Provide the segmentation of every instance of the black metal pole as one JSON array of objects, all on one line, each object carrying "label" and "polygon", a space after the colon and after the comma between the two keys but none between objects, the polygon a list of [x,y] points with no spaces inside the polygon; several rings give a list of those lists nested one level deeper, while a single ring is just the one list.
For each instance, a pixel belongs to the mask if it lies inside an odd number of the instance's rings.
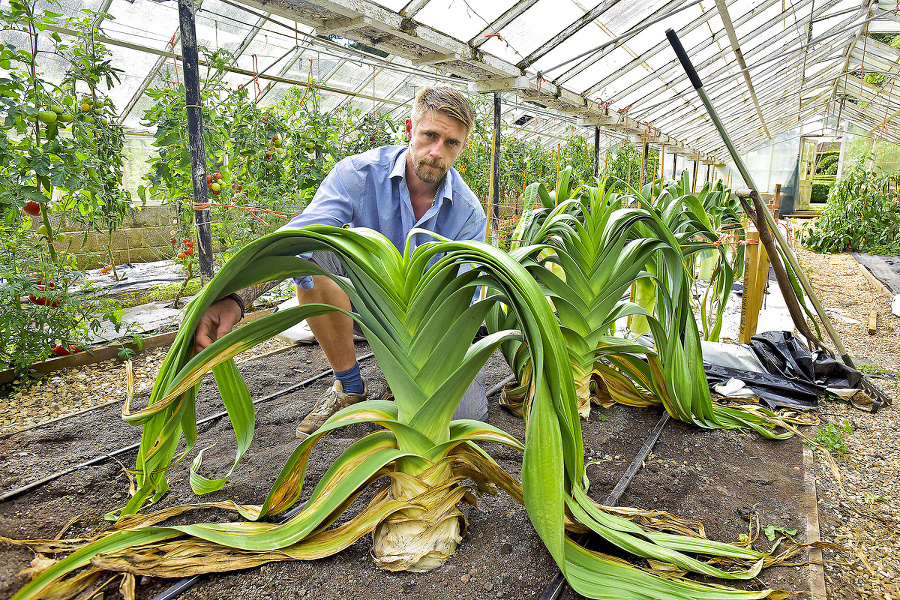
[{"label": "black metal pole", "polygon": [[499,216],[500,194],[500,152],[501,104],[500,92],[494,92],[494,137],[493,160],[492,168],[493,172],[492,201],[492,231],[495,241],[499,241]]},{"label": "black metal pole", "polygon": [[213,265],[212,242],[206,179],[206,161],[200,93],[200,83],[194,7],[192,0],[179,0],[179,16],[182,48],[188,134],[192,171],[192,182],[194,201],[194,215],[197,232],[197,241],[201,280],[205,285],[213,276]]},{"label": "black metal pole", "polygon": [[595,178],[599,176],[599,163],[600,141],[600,128],[595,126],[594,131],[594,155],[593,174]]}]

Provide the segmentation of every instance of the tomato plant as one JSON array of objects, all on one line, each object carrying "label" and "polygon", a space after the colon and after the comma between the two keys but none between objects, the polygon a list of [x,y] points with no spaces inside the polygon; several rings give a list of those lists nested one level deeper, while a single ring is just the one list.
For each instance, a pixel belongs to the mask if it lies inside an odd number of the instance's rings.
[{"label": "tomato plant", "polygon": [[[92,62],[80,41],[66,46],[56,34],[49,35],[55,43],[54,52],[70,60],[63,80],[57,86],[44,79],[40,69],[44,51],[38,51],[37,35],[52,25],[59,26],[59,14],[47,9],[38,11],[26,0],[12,0],[0,13],[4,29],[26,36],[31,45],[21,49],[8,44],[0,48],[0,67],[5,71],[0,80],[0,117],[5,125],[0,132],[0,240],[0,300],[4,307],[0,321],[0,361],[21,373],[32,363],[47,358],[57,345],[82,344],[110,323],[121,329],[121,312],[116,304],[100,293],[77,283],[83,274],[75,268],[75,260],[65,244],[72,239],[57,229],[62,217],[87,224],[94,223],[97,215],[110,206],[110,194],[116,194],[121,177],[103,180],[104,169],[116,170],[117,150],[112,138],[104,136],[112,107],[96,98],[99,82],[111,86],[116,71],[100,58]],[[74,28],[87,27],[88,17],[84,24],[66,23]],[[94,67],[96,78],[89,80],[87,72]],[[89,111],[82,111],[78,103],[88,104]]]}]

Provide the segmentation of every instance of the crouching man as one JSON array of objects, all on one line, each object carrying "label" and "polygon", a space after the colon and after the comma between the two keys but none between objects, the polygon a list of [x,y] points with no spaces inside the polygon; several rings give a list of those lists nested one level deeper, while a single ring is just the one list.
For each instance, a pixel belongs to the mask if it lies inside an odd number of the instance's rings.
[{"label": "crouching man", "polygon": [[[385,236],[402,252],[412,228],[421,228],[454,240],[485,240],[486,217],[481,204],[453,166],[464,147],[474,122],[473,111],[464,95],[448,85],[422,89],[415,99],[410,120],[407,126],[408,146],[385,146],[343,159],[327,175],[310,204],[281,229],[297,229],[310,224],[371,228]],[[315,432],[334,412],[367,398],[367,386],[361,375],[353,339],[353,320],[343,313],[334,312],[307,319],[308,324],[336,375],[334,384],[299,424],[296,431],[301,438]],[[230,331],[243,316],[244,307],[280,282],[271,281],[234,293],[213,303],[201,319],[194,336],[198,352]],[[299,303],[326,303],[351,311],[350,299],[337,284],[326,275],[295,278]],[[482,373],[462,398],[453,418],[483,419],[488,415]],[[342,265],[332,253],[312,253],[311,260],[330,273],[344,275]],[[426,234],[416,234],[412,247],[434,239]]]}]

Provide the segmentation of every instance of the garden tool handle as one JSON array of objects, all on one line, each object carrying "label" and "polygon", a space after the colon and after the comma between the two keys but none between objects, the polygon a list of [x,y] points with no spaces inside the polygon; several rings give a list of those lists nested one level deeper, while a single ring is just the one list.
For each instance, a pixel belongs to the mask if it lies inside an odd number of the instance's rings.
[{"label": "garden tool handle", "polygon": [[673,29],[669,28],[665,33],[673,49],[681,63],[694,88],[699,90],[702,86],[702,83],[683,46]]}]

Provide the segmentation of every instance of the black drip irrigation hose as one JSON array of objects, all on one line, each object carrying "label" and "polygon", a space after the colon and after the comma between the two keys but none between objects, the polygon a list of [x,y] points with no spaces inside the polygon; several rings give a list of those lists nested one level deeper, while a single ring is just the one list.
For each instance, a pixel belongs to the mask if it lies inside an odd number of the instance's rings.
[{"label": "black drip irrigation hose", "polygon": [[[615,506],[659,438],[663,428],[670,418],[669,414],[664,411],[656,426],[644,442],[631,464],[606,499],[605,506]],[[562,571],[558,571],[540,596],[538,600],[556,600],[565,586],[566,581]],[[577,541],[583,545],[590,538],[589,534],[582,534]]]},{"label": "black drip irrigation hose", "polygon": [[[171,600],[193,587],[201,579],[202,575],[189,576],[180,580],[153,598],[152,600]],[[288,521],[300,512],[305,507],[306,501],[293,507],[277,520],[281,523]],[[506,385],[516,379],[514,375],[510,375],[505,379],[486,391],[486,396],[489,397],[501,390]]]},{"label": "black drip irrigation hose", "polygon": [[[0,502],[14,498],[70,473],[83,468],[101,463],[118,455],[136,449],[140,446],[140,441],[130,445],[96,457],[92,459],[46,477],[13,490],[0,494]],[[254,405],[271,400],[292,392],[310,383],[333,373],[331,368],[303,381],[253,401]],[[222,411],[197,421],[197,426],[227,415],[227,411]],[[365,360],[374,356],[371,352],[359,357],[358,361]]]}]

